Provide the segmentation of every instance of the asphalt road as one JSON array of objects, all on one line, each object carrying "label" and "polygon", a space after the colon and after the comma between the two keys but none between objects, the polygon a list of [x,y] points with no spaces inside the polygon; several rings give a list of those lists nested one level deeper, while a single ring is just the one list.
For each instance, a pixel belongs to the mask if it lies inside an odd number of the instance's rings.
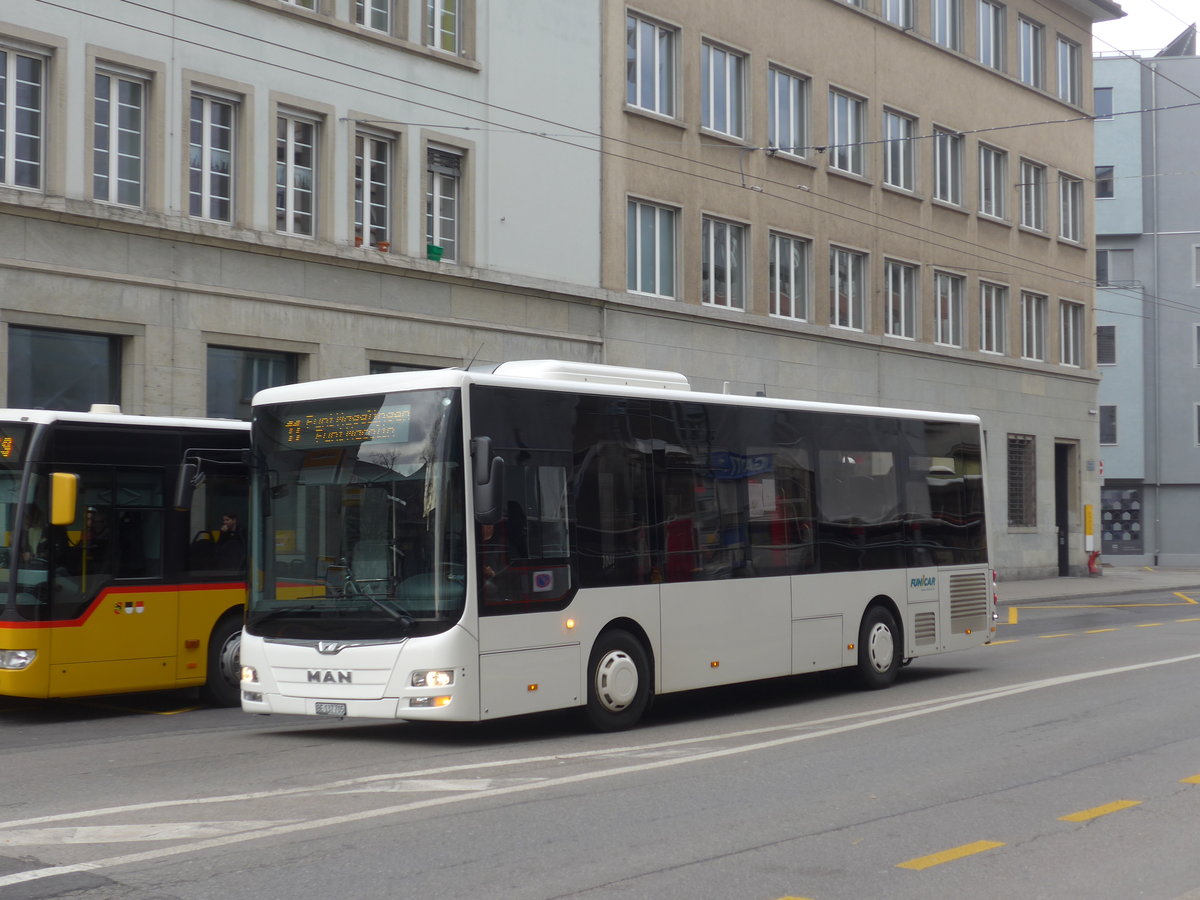
[{"label": "asphalt road", "polygon": [[0,898],[372,898],[864,898],[1200,898],[1200,711],[1195,687],[1200,670],[1200,606],[1187,593],[1159,592],[1011,605],[991,647],[914,662],[890,691],[863,693],[836,673],[661,698],[642,728],[616,735],[588,734],[573,713],[463,727],[251,717],[234,710],[198,709],[186,693],[51,703],[0,701]]}]

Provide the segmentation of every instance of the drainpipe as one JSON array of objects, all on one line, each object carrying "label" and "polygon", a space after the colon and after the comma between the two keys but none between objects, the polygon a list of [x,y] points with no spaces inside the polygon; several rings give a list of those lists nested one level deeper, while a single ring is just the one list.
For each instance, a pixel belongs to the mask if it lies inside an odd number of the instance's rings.
[{"label": "drainpipe", "polygon": [[[1151,304],[1153,310],[1152,321],[1152,343],[1153,369],[1151,373],[1151,387],[1153,424],[1150,433],[1154,442],[1154,542],[1153,565],[1158,566],[1161,546],[1161,472],[1162,466],[1161,399],[1160,390],[1161,380],[1160,343],[1161,339],[1160,304],[1156,301]],[[1158,163],[1157,94],[1157,62],[1149,64],[1151,84],[1151,153],[1152,217],[1153,297],[1160,297],[1160,240]]]}]

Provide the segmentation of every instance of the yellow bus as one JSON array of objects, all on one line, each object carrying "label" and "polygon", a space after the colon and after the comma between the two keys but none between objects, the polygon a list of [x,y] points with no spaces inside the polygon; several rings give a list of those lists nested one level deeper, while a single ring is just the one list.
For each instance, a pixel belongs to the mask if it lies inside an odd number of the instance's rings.
[{"label": "yellow bus", "polygon": [[[115,406],[84,412],[0,409],[0,697],[61,698],[199,686],[206,700],[219,705],[238,704],[238,659],[245,594],[246,549],[240,527],[247,513],[247,422],[125,415]],[[202,472],[186,512],[175,508],[175,490],[185,463],[190,476]]]}]

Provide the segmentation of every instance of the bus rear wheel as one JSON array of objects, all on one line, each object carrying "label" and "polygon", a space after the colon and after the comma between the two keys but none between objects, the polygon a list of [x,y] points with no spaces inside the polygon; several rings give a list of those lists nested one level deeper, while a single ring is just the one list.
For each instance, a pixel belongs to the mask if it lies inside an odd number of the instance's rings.
[{"label": "bus rear wheel", "polygon": [[207,678],[201,693],[203,699],[214,706],[233,707],[240,705],[240,683],[241,679],[240,656],[240,647],[242,631],[241,615],[228,615],[219,620],[213,631],[208,645]]},{"label": "bus rear wheel", "polygon": [[647,653],[640,641],[626,631],[614,629],[604,633],[598,638],[589,658],[586,715],[591,726],[598,731],[616,731],[632,727],[641,717],[648,706],[651,692],[651,680]]},{"label": "bus rear wheel", "polygon": [[888,610],[881,606],[874,606],[867,611],[860,626],[857,669],[860,682],[868,689],[886,688],[895,682],[902,660],[902,648],[899,634],[894,618]]}]

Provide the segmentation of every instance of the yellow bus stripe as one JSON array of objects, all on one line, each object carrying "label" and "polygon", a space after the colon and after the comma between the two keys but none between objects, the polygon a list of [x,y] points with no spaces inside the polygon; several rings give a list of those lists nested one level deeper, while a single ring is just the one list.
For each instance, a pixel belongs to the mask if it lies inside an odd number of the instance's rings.
[{"label": "yellow bus stripe", "polygon": [[1059,817],[1059,821],[1076,822],[1083,822],[1092,820],[1109,814],[1140,805],[1141,801],[1124,800],[1111,803]]},{"label": "yellow bus stripe", "polygon": [[978,841],[975,842],[897,864],[897,867],[913,870],[922,870],[993,849],[1005,846],[1003,842],[989,841]]}]

